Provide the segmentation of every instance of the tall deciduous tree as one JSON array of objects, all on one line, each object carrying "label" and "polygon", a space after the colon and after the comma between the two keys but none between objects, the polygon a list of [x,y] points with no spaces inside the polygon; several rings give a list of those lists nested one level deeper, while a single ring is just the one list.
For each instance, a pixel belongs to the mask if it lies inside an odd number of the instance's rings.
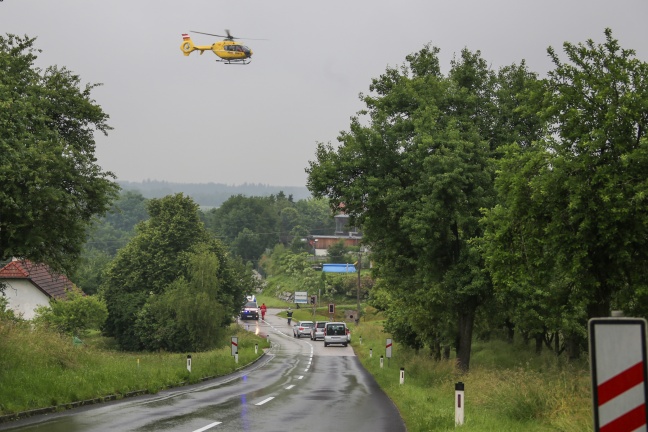
[{"label": "tall deciduous tree", "polygon": [[578,44],[564,43],[564,63],[553,49],[547,50],[556,67],[549,74],[544,114],[549,126],[546,135],[529,149],[509,148],[497,181],[502,203],[486,216],[488,239],[486,243],[489,266],[499,287],[525,296],[533,292],[536,297],[552,300],[563,312],[557,319],[571,339],[570,356],[576,357],[585,332],[586,318],[608,315],[615,300],[632,298],[635,291],[645,287],[648,258],[648,185],[648,142],[645,135],[648,122],[648,64],[635,58],[634,51],[621,48],[607,28],[604,44],[597,44],[590,40]]},{"label": "tall deciduous tree", "polygon": [[107,270],[102,289],[102,293],[106,300],[109,314],[104,329],[106,334],[115,337],[122,348],[130,350],[140,349],[141,345],[134,328],[137,314],[147,300],[149,295],[162,293],[164,288],[182,274],[182,268],[179,262],[179,255],[195,244],[208,240],[197,215],[198,207],[191,199],[178,195],[148,201],[149,219],[137,225],[137,235],[123,248],[119,250],[117,255]]},{"label": "tall deciduous tree", "polygon": [[186,254],[187,264],[186,276],[181,276],[169,285],[162,294],[149,296],[147,302],[138,313],[135,328],[144,349],[155,351],[159,350],[174,351],[199,351],[212,348],[222,341],[222,336],[232,317],[240,308],[236,306],[236,311],[232,311],[231,296],[229,282],[221,273],[222,259],[205,247],[200,247],[194,252]]},{"label": "tall deciduous tree", "polygon": [[0,38],[0,155],[0,260],[15,256],[46,263],[57,270],[69,272],[73,269],[86,237],[86,230],[94,215],[105,213],[118,190],[112,173],[103,171],[96,163],[94,133],[98,131],[105,134],[110,128],[107,123],[108,116],[91,97],[91,91],[96,85],[81,86],[80,78],[65,68],[49,67],[43,71],[33,66],[37,57],[33,39],[8,35]]},{"label": "tall deciduous tree", "polygon": [[[370,85],[373,96],[363,96],[371,125],[363,126],[358,118],[353,119],[349,131],[341,134],[339,148],[320,144],[308,170],[308,186],[315,196],[329,198],[332,207],[337,208],[344,204],[344,208],[361,227],[378,267],[377,274],[387,280],[393,302],[387,309],[396,336],[418,348],[422,343],[432,347],[439,336],[454,337],[460,369],[469,368],[472,334],[477,308],[490,295],[491,285],[479,252],[471,241],[481,236],[480,210],[494,205],[493,168],[492,161],[503,143],[521,138],[513,123],[515,119],[513,98],[517,90],[512,84],[523,87],[535,78],[523,65],[511,67],[497,74],[489,69],[479,52],[464,51],[453,61],[448,76],[441,75],[437,48],[428,47],[407,57],[407,64],[400,69],[390,68]],[[454,322],[452,334],[448,334],[448,322]],[[529,128],[535,131],[532,121]]]}]

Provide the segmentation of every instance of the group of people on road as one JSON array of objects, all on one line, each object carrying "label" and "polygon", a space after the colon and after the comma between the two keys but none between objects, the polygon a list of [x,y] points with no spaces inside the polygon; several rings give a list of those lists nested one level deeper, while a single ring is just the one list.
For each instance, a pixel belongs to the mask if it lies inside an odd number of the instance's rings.
[{"label": "group of people on road", "polygon": [[[267,307],[264,302],[260,307],[261,317],[262,320],[265,320],[265,316],[267,309]],[[287,310],[287,317],[288,325],[290,325],[292,320],[293,312],[290,306]]]}]

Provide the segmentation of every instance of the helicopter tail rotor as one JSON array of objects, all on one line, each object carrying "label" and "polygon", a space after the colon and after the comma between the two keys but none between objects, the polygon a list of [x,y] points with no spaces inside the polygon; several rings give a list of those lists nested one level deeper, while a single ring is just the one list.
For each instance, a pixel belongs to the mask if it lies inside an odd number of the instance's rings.
[{"label": "helicopter tail rotor", "polygon": [[[185,56],[189,56],[191,52],[192,52],[196,49],[194,44],[189,35],[187,34],[182,34],[183,40],[183,41],[180,48]],[[202,55],[202,50],[201,53]]]}]

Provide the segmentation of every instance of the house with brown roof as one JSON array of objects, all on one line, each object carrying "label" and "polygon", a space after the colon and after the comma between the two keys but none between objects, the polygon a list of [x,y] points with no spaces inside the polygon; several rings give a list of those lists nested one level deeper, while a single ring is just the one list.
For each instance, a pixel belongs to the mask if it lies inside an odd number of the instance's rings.
[{"label": "house with brown roof", "polygon": [[65,299],[69,290],[73,289],[73,283],[64,275],[58,274],[45,264],[37,264],[27,260],[14,259],[0,269],[0,281],[5,285],[4,295],[8,300],[8,308],[14,310],[17,315],[21,315],[25,319],[32,319],[35,315],[34,309],[39,306],[48,306],[51,298],[58,299]]}]

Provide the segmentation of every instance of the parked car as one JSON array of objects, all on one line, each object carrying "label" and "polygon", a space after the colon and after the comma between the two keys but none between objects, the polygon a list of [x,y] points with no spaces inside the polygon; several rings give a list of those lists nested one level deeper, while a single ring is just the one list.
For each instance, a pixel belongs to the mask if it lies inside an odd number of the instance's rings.
[{"label": "parked car", "polygon": [[259,310],[258,305],[256,301],[248,301],[245,305],[240,314],[240,318],[243,320],[250,319],[259,320]]},{"label": "parked car", "polygon": [[310,334],[311,340],[325,339],[324,338],[324,329],[327,322],[325,321],[316,321],[312,329]]},{"label": "parked car", "polygon": [[310,336],[311,330],[313,327],[315,323],[312,321],[298,321],[293,327],[293,336],[297,338],[299,338],[302,336]]},{"label": "parked car", "polygon": [[324,346],[326,347],[331,344],[342,344],[343,346],[347,346],[349,342],[349,331],[345,322],[327,322],[324,329]]}]

